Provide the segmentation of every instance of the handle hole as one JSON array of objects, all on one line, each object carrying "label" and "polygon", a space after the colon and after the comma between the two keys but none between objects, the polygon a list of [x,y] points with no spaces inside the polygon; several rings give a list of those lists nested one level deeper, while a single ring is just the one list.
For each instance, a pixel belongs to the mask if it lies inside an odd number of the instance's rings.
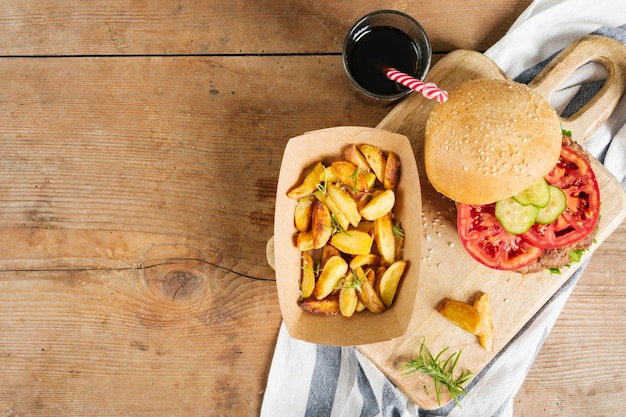
[{"label": "handle hole", "polygon": [[608,72],[605,66],[600,63],[591,61],[581,66],[575,71],[554,91],[550,97],[550,103],[561,117],[568,118],[572,116],[597,95],[605,84],[608,76]]}]

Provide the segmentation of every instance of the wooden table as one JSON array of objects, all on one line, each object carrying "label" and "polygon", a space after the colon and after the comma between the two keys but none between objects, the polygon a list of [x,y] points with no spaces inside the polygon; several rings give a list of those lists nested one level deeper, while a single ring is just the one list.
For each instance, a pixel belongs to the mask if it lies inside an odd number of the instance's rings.
[{"label": "wooden table", "polygon": [[[456,48],[484,50],[499,39],[531,1],[525,0],[387,2],[368,0],[356,2],[207,1],[91,2],[26,0],[4,4],[0,13],[0,145],[0,416],[37,415],[258,415],[280,322],[273,272],[265,261],[265,243],[273,232],[274,195],[283,148],[289,138],[309,130],[341,125],[375,126],[392,107],[372,104],[354,91],[344,75],[339,54],[344,35],[357,17],[377,8],[401,9],[420,20],[431,37],[436,59]],[[515,415],[623,415],[624,405],[626,283],[625,223],[595,253],[515,400]]]}]

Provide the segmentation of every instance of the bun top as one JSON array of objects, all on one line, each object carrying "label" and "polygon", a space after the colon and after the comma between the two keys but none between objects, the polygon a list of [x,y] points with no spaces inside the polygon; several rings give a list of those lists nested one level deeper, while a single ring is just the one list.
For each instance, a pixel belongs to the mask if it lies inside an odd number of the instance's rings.
[{"label": "bun top", "polygon": [[450,92],[448,100],[435,106],[426,123],[424,148],[426,173],[433,187],[439,192],[455,201],[470,204],[489,204],[519,193],[550,172],[559,159],[562,135],[559,117],[544,97],[521,83],[502,80],[480,79],[462,83]]}]

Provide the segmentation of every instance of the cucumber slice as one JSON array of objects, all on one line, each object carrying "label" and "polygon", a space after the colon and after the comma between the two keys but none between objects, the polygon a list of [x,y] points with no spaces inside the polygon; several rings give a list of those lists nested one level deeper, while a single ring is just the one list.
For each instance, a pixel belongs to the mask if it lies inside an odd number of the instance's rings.
[{"label": "cucumber slice", "polygon": [[536,222],[542,224],[549,224],[555,221],[561,213],[565,212],[567,199],[565,193],[559,188],[551,185],[549,186],[550,194],[550,199],[548,204],[543,208],[541,208],[537,214]]},{"label": "cucumber slice", "polygon": [[524,233],[535,223],[539,208],[531,204],[527,205],[523,205],[519,203],[513,198],[508,198],[495,203],[495,215],[504,229],[511,234],[520,234]]},{"label": "cucumber slice", "polygon": [[542,208],[548,204],[550,199],[550,195],[548,185],[544,178],[542,178],[525,190],[521,192],[513,197],[517,202],[523,205],[527,205],[531,204],[537,207]]}]

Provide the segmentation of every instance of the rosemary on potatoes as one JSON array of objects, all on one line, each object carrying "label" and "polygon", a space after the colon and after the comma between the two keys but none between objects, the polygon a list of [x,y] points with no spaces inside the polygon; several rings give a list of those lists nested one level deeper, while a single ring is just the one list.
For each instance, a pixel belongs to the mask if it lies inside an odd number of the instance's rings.
[{"label": "rosemary on potatoes", "polygon": [[[473,377],[475,374],[468,370],[464,370],[458,377],[454,376],[455,369],[461,354],[461,350],[452,354],[445,359],[441,357],[449,348],[447,347],[442,350],[434,357],[424,343],[423,339],[419,352],[418,358],[407,363],[402,367],[408,371],[404,375],[419,372],[431,376],[434,382],[434,386],[438,403],[441,407],[441,392],[442,386],[446,388],[454,401],[460,408],[459,396],[467,394],[463,384]],[[425,392],[428,394],[427,386],[424,386]]]}]

